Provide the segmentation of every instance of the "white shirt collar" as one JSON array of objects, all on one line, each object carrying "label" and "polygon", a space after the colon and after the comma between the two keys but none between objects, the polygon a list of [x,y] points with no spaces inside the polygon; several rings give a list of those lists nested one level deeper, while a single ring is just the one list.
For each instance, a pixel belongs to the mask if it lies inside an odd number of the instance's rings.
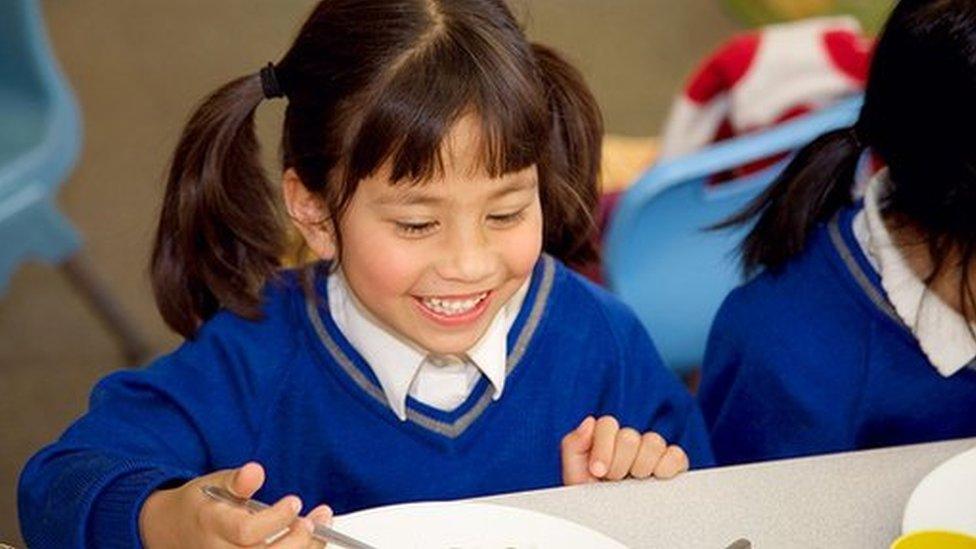
[{"label": "white shirt collar", "polygon": [[925,284],[911,268],[895,244],[882,219],[881,204],[889,191],[890,180],[886,169],[880,172],[868,183],[864,199],[864,209],[855,217],[854,226],[855,236],[879,275],[888,299],[903,322],[911,328],[925,355],[942,376],[949,377],[968,365],[976,355],[976,343],[964,317],[927,288]]},{"label": "white shirt collar", "polygon": [[[437,357],[383,325],[355,298],[340,269],[328,277],[327,288],[330,313],[339,329],[351,344],[362,356],[375,374],[394,413],[402,420],[406,420],[406,401],[425,365],[456,365],[458,360],[451,357]],[[528,291],[531,279],[531,275],[495,316],[485,333],[460,360],[475,366],[492,383],[494,400],[498,400],[503,393],[507,371],[507,334],[517,317]]]}]

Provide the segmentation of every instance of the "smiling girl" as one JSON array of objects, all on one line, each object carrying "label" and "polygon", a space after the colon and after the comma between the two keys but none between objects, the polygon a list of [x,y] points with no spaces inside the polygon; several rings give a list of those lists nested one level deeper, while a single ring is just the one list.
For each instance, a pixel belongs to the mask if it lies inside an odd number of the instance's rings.
[{"label": "smiling girl", "polygon": [[[456,498],[629,477],[667,477],[712,460],[702,419],[691,397],[663,365],[643,327],[626,307],[564,266],[594,258],[592,221],[601,134],[600,114],[580,75],[550,49],[528,43],[502,0],[327,0],[317,6],[282,61],[223,86],[200,106],[185,129],[173,159],[152,262],[153,283],[162,316],[188,341],[142,370],[114,373],[95,387],[89,412],[27,464],[20,484],[20,519],[31,547],[108,546],[257,546],[272,537],[277,548],[308,545],[311,521],[328,521],[332,513],[406,501]],[[281,270],[284,237],[274,191],[259,166],[252,117],[264,98],[288,99],[283,129],[281,193],[289,217],[318,261],[300,270]],[[239,495],[278,503],[254,515],[205,497],[202,486],[219,485]]]}]

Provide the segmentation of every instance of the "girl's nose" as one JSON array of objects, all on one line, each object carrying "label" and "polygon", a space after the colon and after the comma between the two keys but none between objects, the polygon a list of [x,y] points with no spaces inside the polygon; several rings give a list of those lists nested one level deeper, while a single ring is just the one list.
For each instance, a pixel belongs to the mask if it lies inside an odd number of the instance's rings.
[{"label": "girl's nose", "polygon": [[444,279],[467,283],[476,283],[490,278],[495,270],[496,258],[488,240],[481,230],[465,230],[458,232],[451,237],[449,246],[439,263],[439,274]]}]

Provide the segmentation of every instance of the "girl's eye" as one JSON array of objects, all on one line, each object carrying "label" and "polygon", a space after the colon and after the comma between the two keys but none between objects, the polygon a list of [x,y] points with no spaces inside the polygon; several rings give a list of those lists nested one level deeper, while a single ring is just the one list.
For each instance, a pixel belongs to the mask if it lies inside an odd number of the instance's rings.
[{"label": "girl's eye", "polygon": [[506,214],[488,215],[488,220],[496,225],[505,226],[515,225],[525,217],[526,208],[512,213]]},{"label": "girl's eye", "polygon": [[408,236],[421,236],[427,234],[435,229],[437,225],[437,222],[402,222],[396,221],[395,225],[398,231]]}]

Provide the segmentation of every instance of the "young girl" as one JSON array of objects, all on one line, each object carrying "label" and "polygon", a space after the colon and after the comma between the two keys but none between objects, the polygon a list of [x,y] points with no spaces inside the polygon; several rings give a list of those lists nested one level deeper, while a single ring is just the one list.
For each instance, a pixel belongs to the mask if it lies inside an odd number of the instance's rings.
[{"label": "young girl", "polygon": [[[971,136],[976,121],[976,4],[970,0],[902,0],[895,8],[877,46],[860,117],[854,127],[826,133],[800,152],[778,180],[733,223],[759,218],[743,244],[746,269],[766,268],[763,272],[729,296],[716,317],[705,360],[700,398],[718,461],[732,463],[918,442],[976,435],[976,254],[976,151]],[[854,170],[867,147],[888,165],[868,183],[863,203],[850,204]]]},{"label": "young girl", "polygon": [[[188,342],[143,370],[112,374],[95,387],[89,412],[27,464],[20,483],[20,518],[31,547],[255,545],[287,531],[275,546],[301,546],[309,541],[310,520],[327,521],[331,514],[398,502],[458,498],[607,479],[667,477],[712,460],[703,422],[692,399],[663,366],[641,325],[626,307],[561,264],[592,259],[592,220],[601,133],[599,114],[579,75],[551,50],[528,43],[502,0],[327,0],[318,5],[281,62],[225,85],[206,100],[188,123],[173,160],[152,263],[153,283],[161,313]],[[278,271],[284,240],[272,190],[259,166],[252,116],[261,99],[282,96],[288,101],[282,137],[284,206],[311,252],[325,260],[300,271]],[[211,484],[275,505],[255,515],[210,499],[201,490]]]}]

